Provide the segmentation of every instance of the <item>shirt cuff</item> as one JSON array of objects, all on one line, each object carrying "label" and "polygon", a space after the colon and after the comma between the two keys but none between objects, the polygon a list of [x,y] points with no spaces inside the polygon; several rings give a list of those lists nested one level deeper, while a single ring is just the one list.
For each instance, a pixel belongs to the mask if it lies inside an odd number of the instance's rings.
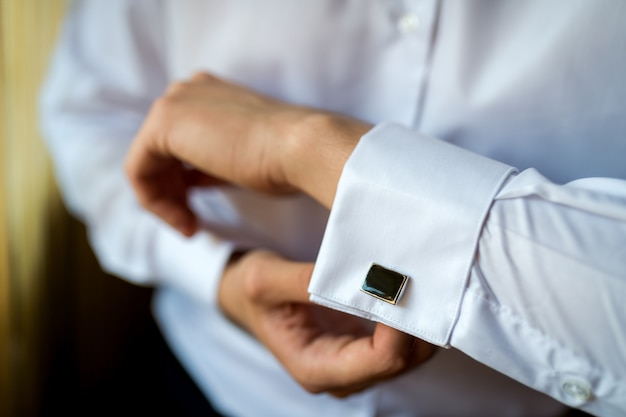
[{"label": "shirt cuff", "polygon": [[163,234],[155,246],[153,270],[157,273],[157,280],[159,284],[172,287],[181,290],[197,299],[210,304],[215,304],[219,285],[224,268],[230,257],[234,246],[229,242],[220,239],[203,230],[191,238],[186,238],[173,229],[164,226],[159,233]]},{"label": "shirt cuff", "polygon": [[[494,197],[504,182],[514,172],[513,168],[395,124],[380,124],[363,137],[344,167],[309,289],[313,302],[383,323],[440,346],[449,346],[450,337],[457,318],[482,226]],[[373,262],[409,277],[402,295],[397,304],[393,305],[364,293],[360,289]]]}]

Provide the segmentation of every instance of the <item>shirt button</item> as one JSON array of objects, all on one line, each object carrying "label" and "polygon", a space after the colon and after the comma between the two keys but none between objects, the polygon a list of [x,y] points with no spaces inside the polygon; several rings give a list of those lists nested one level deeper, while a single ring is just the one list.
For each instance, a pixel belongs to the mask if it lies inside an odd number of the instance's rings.
[{"label": "shirt button", "polygon": [[573,380],[569,380],[563,383],[562,388],[564,392],[570,399],[576,403],[576,405],[582,404],[588,401],[592,398],[592,392],[590,387],[585,383],[581,381]]},{"label": "shirt button", "polygon": [[400,32],[405,34],[409,34],[414,32],[418,30],[420,23],[419,19],[417,15],[411,12],[407,12],[400,17],[397,22],[397,27]]}]

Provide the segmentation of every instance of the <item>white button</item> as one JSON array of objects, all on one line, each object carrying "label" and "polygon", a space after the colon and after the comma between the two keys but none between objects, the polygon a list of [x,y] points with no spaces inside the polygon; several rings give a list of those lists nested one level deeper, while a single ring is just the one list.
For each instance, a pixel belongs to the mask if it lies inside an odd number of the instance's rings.
[{"label": "white button", "polygon": [[398,19],[397,26],[399,31],[405,34],[408,34],[417,31],[419,28],[420,22],[418,16],[413,13],[409,12],[404,14]]},{"label": "white button", "polygon": [[592,398],[592,391],[590,387],[585,383],[581,381],[575,380],[569,380],[563,383],[562,388],[566,395],[572,400],[578,404],[584,403],[588,401]]}]

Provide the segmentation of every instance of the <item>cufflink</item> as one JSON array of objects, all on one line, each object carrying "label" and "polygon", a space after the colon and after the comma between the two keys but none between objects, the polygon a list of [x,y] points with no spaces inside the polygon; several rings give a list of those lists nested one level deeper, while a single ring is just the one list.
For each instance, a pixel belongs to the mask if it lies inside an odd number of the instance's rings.
[{"label": "cufflink", "polygon": [[370,268],[361,287],[361,291],[376,298],[389,303],[395,305],[399,299],[406,282],[408,280],[408,276],[399,273],[386,268],[380,265],[373,263]]}]

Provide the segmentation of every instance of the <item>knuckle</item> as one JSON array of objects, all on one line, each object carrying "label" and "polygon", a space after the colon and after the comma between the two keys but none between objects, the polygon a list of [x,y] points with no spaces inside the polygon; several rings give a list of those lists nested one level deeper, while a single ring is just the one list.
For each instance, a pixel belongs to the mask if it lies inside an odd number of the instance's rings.
[{"label": "knuckle", "polygon": [[213,76],[208,73],[204,71],[196,71],[191,78],[192,81],[207,81],[212,80],[215,78]]},{"label": "knuckle", "polygon": [[379,369],[382,376],[392,376],[400,373],[408,369],[410,364],[409,358],[403,356],[393,355],[387,355],[384,357],[379,361],[380,367]]},{"label": "knuckle", "polygon": [[173,96],[167,95],[160,97],[154,101],[152,105],[151,114],[163,115],[169,112],[174,104],[175,100]]},{"label": "knuckle", "polygon": [[153,140],[153,137],[159,137],[164,130],[167,131],[172,125],[173,121],[177,118],[179,118],[182,113],[181,101],[178,96],[165,95],[156,99],[152,104],[147,122],[144,126],[144,135]]},{"label": "knuckle", "polygon": [[264,294],[265,287],[263,277],[263,271],[261,265],[255,262],[251,262],[248,260],[245,265],[245,272],[243,276],[243,282],[242,289],[247,298],[253,301],[257,301],[261,300]]},{"label": "knuckle", "polygon": [[327,391],[321,388],[321,387],[310,384],[304,384],[300,383],[300,384],[304,390],[311,394],[317,395],[325,392]]},{"label": "knuckle", "polygon": [[325,386],[317,381],[314,370],[310,368],[308,364],[300,362],[292,364],[286,364],[289,371],[298,384],[306,391],[311,394],[319,394],[328,392],[330,387]]},{"label": "knuckle", "polygon": [[273,285],[271,281],[272,265],[272,260],[276,257],[272,252],[264,250],[255,250],[246,254],[240,259],[240,263],[242,270],[242,291],[250,300],[260,302],[267,298],[267,293],[273,289]]},{"label": "knuckle", "polygon": [[328,391],[328,389],[305,378],[296,378],[297,381],[302,388],[306,391],[311,394],[320,394],[324,393]]},{"label": "knuckle", "polygon": [[167,88],[164,96],[162,97],[167,97],[171,98],[180,96],[182,94],[187,90],[189,86],[189,82],[183,81],[178,81],[170,84]]}]

